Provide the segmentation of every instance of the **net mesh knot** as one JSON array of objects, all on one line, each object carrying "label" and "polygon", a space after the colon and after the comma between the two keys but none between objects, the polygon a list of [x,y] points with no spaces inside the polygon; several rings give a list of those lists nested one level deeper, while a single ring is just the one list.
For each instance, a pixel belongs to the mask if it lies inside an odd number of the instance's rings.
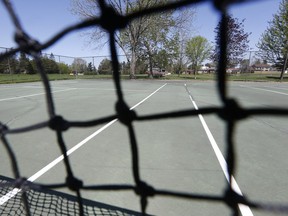
[{"label": "net mesh knot", "polygon": [[233,209],[237,209],[237,207],[239,203],[246,204],[247,204],[247,202],[243,196],[237,193],[233,190],[230,187],[226,192],[224,198],[225,201],[228,206]]},{"label": "net mesh knot", "polygon": [[137,186],[135,189],[135,193],[143,197],[149,197],[149,196],[151,197],[155,195],[155,189],[151,186],[146,183],[141,181]]},{"label": "net mesh knot", "polygon": [[240,3],[246,1],[244,0],[214,0],[214,7],[219,10],[222,11],[226,10],[229,5],[235,3]]},{"label": "net mesh knot", "polygon": [[126,103],[122,101],[118,101],[116,104],[116,109],[118,116],[119,121],[125,125],[129,125],[136,117],[136,113],[132,110],[130,110]]},{"label": "net mesh knot", "polygon": [[59,131],[66,131],[69,127],[69,123],[60,116],[56,116],[51,119],[50,118],[49,126],[52,130]]},{"label": "net mesh knot", "polygon": [[69,175],[66,179],[66,183],[69,189],[73,191],[77,191],[81,188],[83,187],[83,181],[82,181],[78,179],[73,176]]},{"label": "net mesh knot", "polygon": [[41,44],[37,41],[31,38],[29,35],[22,31],[17,31],[14,37],[15,41],[16,42],[17,42],[21,49],[23,51],[29,54],[33,53],[31,52],[36,52],[36,53],[40,52],[42,48],[41,49]]},{"label": "net mesh knot", "polygon": [[118,29],[122,29],[126,27],[128,23],[126,18],[124,16],[120,15],[111,7],[106,7],[104,13],[102,13],[101,20],[101,24],[102,28],[103,28],[109,32],[112,32]]},{"label": "net mesh knot", "polygon": [[225,101],[225,105],[224,108],[220,111],[219,116],[219,117],[228,122],[229,121],[234,121],[241,120],[247,118],[247,114],[246,114],[245,110],[243,110],[237,102],[236,100],[232,99],[228,99]]}]

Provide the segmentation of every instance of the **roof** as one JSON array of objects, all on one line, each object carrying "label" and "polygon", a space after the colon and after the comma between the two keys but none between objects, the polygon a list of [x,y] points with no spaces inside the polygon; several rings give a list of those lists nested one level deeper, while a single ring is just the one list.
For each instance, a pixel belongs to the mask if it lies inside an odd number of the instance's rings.
[{"label": "roof", "polygon": [[269,68],[272,66],[268,64],[253,64],[252,67],[263,68]]}]

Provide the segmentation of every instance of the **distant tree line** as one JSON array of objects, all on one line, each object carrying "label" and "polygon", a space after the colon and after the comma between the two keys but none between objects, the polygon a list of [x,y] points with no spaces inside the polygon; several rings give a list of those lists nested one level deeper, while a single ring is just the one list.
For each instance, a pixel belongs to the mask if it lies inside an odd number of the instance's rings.
[{"label": "distant tree line", "polygon": [[[36,74],[38,71],[37,65],[34,59],[30,59],[24,52],[20,52],[19,56],[15,55],[7,58],[0,61],[0,73],[5,74]],[[70,72],[70,68],[67,64],[63,63],[59,63],[55,61],[55,57],[51,52],[50,56],[46,55],[41,55],[41,60],[45,73],[50,74],[57,74],[64,73],[62,74],[68,73]]]},{"label": "distant tree line", "polygon": [[[132,78],[137,73],[151,73],[153,68],[157,68],[164,69],[171,73],[181,73],[188,70],[195,74],[206,61],[206,66],[216,68],[219,60],[221,27],[225,21],[227,25],[227,51],[226,59],[228,68],[233,68],[237,67],[242,72],[249,72],[252,61],[248,59],[246,53],[251,51],[248,45],[250,33],[244,31],[244,20],[239,20],[228,13],[225,20],[221,20],[215,28],[215,46],[212,46],[210,42],[204,37],[200,36],[189,37],[191,32],[187,32],[185,27],[190,20],[189,18],[193,17],[194,11],[188,8],[180,12],[172,10],[168,12],[158,14],[144,17],[131,22],[126,29],[120,31],[116,35],[115,41],[126,57],[126,61],[119,62],[120,74],[129,74]],[[285,70],[287,70],[288,62],[288,0],[282,0],[279,7],[279,11],[273,15],[273,20],[268,23],[268,27],[261,37],[257,45],[259,49],[258,56],[256,63],[269,64],[282,70],[281,77],[282,79]],[[51,53],[50,55],[42,55],[41,58],[44,71],[48,74],[54,73],[95,74],[113,74],[112,64],[109,58],[104,58],[96,68],[92,62],[87,63],[83,58],[74,58],[73,63],[69,65],[55,61],[55,56]],[[21,73],[34,74],[38,71],[35,61],[25,54],[21,52],[17,55],[4,59],[0,63],[0,73],[6,73],[17,74]],[[122,15],[126,15],[135,11],[159,5],[166,4],[169,0],[158,0],[154,1],[144,0],[138,0],[132,1],[124,0],[122,4],[116,4],[117,0],[108,0],[109,4],[113,7],[116,12]],[[74,13],[84,18],[96,16],[99,8],[98,1],[94,0],[73,0],[74,4]],[[95,28],[91,33],[91,41],[98,41],[107,34],[101,29]],[[93,7],[93,11],[88,9]]]}]

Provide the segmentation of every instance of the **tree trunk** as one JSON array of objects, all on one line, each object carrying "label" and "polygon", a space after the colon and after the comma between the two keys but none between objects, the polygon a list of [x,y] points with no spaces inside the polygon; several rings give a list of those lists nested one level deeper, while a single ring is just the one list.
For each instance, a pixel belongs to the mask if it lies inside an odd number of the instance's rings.
[{"label": "tree trunk", "polygon": [[136,78],[135,74],[136,62],[137,61],[136,54],[135,50],[132,50],[131,57],[130,72],[130,79],[134,79]]},{"label": "tree trunk", "polygon": [[287,52],[285,59],[283,67],[281,72],[280,79],[282,82],[284,75],[284,71],[285,73],[287,62],[288,54]]},{"label": "tree trunk", "polygon": [[151,78],[152,80],[153,76],[153,66],[152,57],[153,56],[149,55],[149,78]]}]

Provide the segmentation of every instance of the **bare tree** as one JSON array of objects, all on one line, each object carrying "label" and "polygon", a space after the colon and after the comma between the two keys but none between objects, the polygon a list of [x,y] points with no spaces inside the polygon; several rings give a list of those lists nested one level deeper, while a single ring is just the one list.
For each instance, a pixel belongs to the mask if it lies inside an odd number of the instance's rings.
[{"label": "bare tree", "polygon": [[[130,66],[130,75],[133,79],[135,75],[136,62],[143,53],[143,49],[146,49],[146,55],[150,50],[151,46],[147,47],[148,43],[153,41],[156,48],[158,45],[158,41],[156,44],[155,40],[159,40],[167,39],[177,27],[181,25],[191,17],[186,11],[181,13],[174,11],[170,11],[165,13],[161,13],[156,15],[143,16],[130,22],[127,27],[119,32],[115,36],[115,41],[125,55]],[[168,0],[133,0],[135,1],[127,0],[109,0],[105,1],[120,15],[126,15],[134,12],[164,4],[171,2]],[[82,18],[90,18],[100,15],[100,6],[97,0],[72,0],[72,12]],[[89,32],[91,43],[105,44],[108,41],[103,41],[104,38],[107,38],[104,30],[96,27],[96,28]],[[163,32],[165,32],[166,37],[163,37]],[[161,31],[162,37],[159,36]]]},{"label": "bare tree", "polygon": [[75,58],[73,61],[72,66],[73,70],[78,73],[84,73],[87,69],[87,63],[84,59],[80,58]]}]

